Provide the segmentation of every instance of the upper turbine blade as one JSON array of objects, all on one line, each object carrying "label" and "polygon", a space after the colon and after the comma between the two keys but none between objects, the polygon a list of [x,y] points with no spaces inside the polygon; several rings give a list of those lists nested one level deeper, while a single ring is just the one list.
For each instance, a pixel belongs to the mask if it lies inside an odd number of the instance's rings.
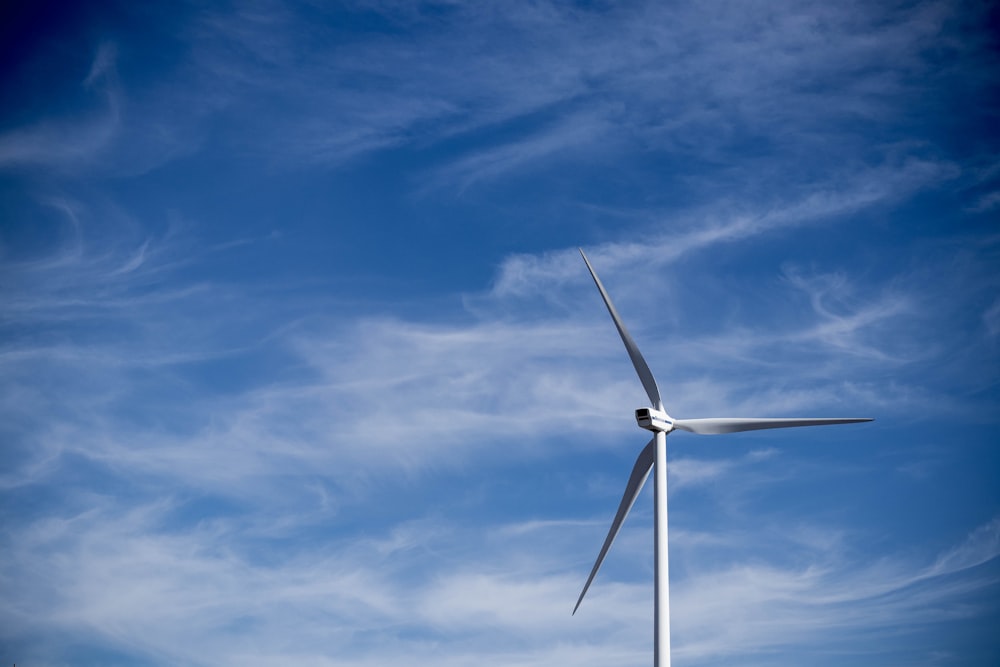
[{"label": "upper turbine blade", "polygon": [[755,430],[807,426],[853,423],[872,421],[872,418],[708,418],[704,419],[675,419],[673,423],[674,428],[683,430],[698,434],[721,434]]},{"label": "upper turbine blade", "polygon": [[654,456],[655,436],[644,448],[640,453],[637,459],[616,514],[599,554],[574,608],[573,614],[574,616],[601,565],[623,522],[639,494],[649,474],[654,462]]},{"label": "upper turbine blade", "polygon": [[642,384],[653,406],[660,410],[663,410],[661,398],[654,378],[647,364],[620,318],[609,296],[581,247],[580,252],[604,301],[625,346]]}]

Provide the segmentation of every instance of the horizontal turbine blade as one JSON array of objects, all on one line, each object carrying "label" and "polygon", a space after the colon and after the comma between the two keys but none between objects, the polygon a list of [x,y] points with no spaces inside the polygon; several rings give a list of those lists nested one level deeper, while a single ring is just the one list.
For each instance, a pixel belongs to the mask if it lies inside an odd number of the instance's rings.
[{"label": "horizontal turbine blade", "polygon": [[824,425],[852,423],[874,421],[870,418],[707,418],[703,419],[675,419],[673,423],[675,428],[698,434],[722,434],[746,431],[780,428]]},{"label": "horizontal turbine blade", "polygon": [[615,517],[591,572],[573,610],[573,616],[581,603],[624,521],[640,492],[649,474],[654,462],[654,456],[655,436],[644,448],[640,453],[636,461]]},{"label": "horizontal turbine blade", "polygon": [[654,378],[647,364],[629,333],[620,318],[608,294],[581,247],[580,252],[613,320],[641,382],[653,406],[662,411],[663,407],[659,392]]}]

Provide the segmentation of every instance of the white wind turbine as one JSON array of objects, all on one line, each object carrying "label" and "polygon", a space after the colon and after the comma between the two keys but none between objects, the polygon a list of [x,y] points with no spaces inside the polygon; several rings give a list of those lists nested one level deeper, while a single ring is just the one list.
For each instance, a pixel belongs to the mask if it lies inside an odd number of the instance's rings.
[{"label": "white wind turbine", "polygon": [[652,406],[635,410],[638,426],[654,433],[653,439],[639,453],[615,517],[594,565],[573,610],[575,614],[600,567],[624,520],[633,505],[651,470],[655,468],[654,487],[654,573],[655,585],[654,608],[654,667],[670,667],[668,550],[666,447],[666,435],[676,429],[699,434],[719,434],[764,429],[863,422],[873,420],[869,418],[730,418],[674,419],[665,412],[655,380],[648,366],[620,318],[609,296],[581,247],[580,252],[614,322]]}]

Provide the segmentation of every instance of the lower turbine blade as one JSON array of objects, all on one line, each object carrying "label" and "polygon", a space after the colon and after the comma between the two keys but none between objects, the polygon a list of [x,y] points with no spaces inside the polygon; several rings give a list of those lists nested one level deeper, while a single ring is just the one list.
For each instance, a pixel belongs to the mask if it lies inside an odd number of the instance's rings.
[{"label": "lower turbine blade", "polygon": [[647,478],[654,462],[655,437],[644,448],[638,456],[615,517],[595,563],[575,606],[573,612],[575,614],[599,569],[625,518],[633,505]]},{"label": "lower turbine blade", "polygon": [[704,419],[686,419],[674,420],[673,424],[675,428],[698,434],[722,434],[746,431],[781,428],[852,423],[872,421],[872,418],[708,418]]}]

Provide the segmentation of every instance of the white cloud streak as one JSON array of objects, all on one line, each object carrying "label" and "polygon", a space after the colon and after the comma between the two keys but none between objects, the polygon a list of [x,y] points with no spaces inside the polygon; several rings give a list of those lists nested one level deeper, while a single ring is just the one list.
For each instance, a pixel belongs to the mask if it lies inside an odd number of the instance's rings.
[{"label": "white cloud streak", "polygon": [[930,566],[921,566],[894,559],[845,567],[840,552],[828,557],[817,549],[806,566],[785,568],[740,564],[721,570],[707,569],[694,573],[675,592],[676,606],[685,611],[678,615],[677,634],[687,640],[678,647],[678,653],[698,665],[702,660],[721,655],[760,655],[791,644],[789,637],[814,642],[820,654],[837,655],[839,647],[823,638],[835,631],[839,642],[851,634],[887,633],[976,614],[975,610],[957,601],[961,596],[982,587],[995,587],[999,580],[994,569],[983,571],[975,569],[1000,557],[1000,544],[996,540],[997,518],[973,531],[967,540],[944,553]]},{"label": "white cloud streak", "polygon": [[[237,660],[264,666],[284,655],[316,665],[420,664],[439,659],[450,665],[476,657],[507,665],[541,664],[556,655],[579,655],[588,666],[615,659],[625,664],[645,664],[649,605],[646,567],[628,583],[600,582],[583,613],[570,618],[569,606],[580,583],[564,564],[576,561],[585,536],[578,522],[548,523],[542,530],[558,539],[538,542],[538,524],[471,527],[439,521],[397,525],[385,533],[341,543],[333,531],[322,548],[295,549],[279,558],[270,557],[249,526],[231,518],[174,529],[168,515],[179,508],[167,501],[123,511],[99,500],[88,513],[33,523],[10,544],[2,571],[8,602],[3,611],[5,633],[32,634],[54,628],[71,635],[95,633],[107,647],[127,651],[153,663],[217,664]],[[959,619],[976,612],[958,600],[973,589],[997,586],[996,568],[980,569],[1000,556],[996,518],[926,565],[895,557],[867,563],[848,558],[844,535],[836,546],[787,533],[774,547],[796,554],[788,563],[692,565],[716,546],[681,531],[673,539],[685,559],[687,575],[675,582],[673,594],[675,657],[696,664],[714,664],[716,659],[777,653],[811,645],[821,655],[838,653],[824,638],[835,629],[838,637],[897,633],[901,629]],[[615,553],[637,548],[648,559],[646,540],[631,547],[626,540]],[[747,546],[734,534],[726,547],[735,553]],[[467,545],[460,564],[450,556],[458,544]]]},{"label": "white cloud streak", "polygon": [[[513,8],[481,3],[452,3],[436,12],[424,7],[361,3],[297,13],[288,7],[260,1],[233,11],[208,10],[193,15],[182,36],[191,56],[150,87],[125,81],[129,116],[113,112],[106,123],[49,123],[13,131],[0,139],[2,163],[74,164],[103,152],[115,138],[116,170],[132,172],[188,153],[212,138],[239,143],[231,148],[277,161],[340,164],[376,150],[404,146],[420,149],[459,137],[469,141],[468,149],[426,176],[425,185],[462,189],[511,174],[514,165],[527,166],[557,155],[613,163],[622,144],[654,147],[701,160],[719,155],[744,134],[762,137],[784,152],[818,151],[826,156],[842,155],[850,134],[834,128],[856,121],[882,123],[899,111],[898,104],[918,98],[926,84],[921,76],[935,65],[925,56],[958,17],[956,6],[941,2],[894,9],[856,3],[838,8],[807,1],[777,4],[720,2],[680,8],[651,2],[628,7],[586,9],[557,3],[522,3]],[[361,38],[337,31],[334,11],[377,17],[386,27]],[[114,71],[113,45],[100,46],[86,81],[93,85]],[[781,161],[756,162],[733,179],[790,178],[774,173]],[[976,41],[952,39],[948,45],[972,59],[978,47]],[[247,132],[210,135],[207,125],[236,126]],[[832,98],[815,92],[832,84],[844,92]],[[247,107],[260,110],[249,116],[237,112]],[[888,145],[879,151],[887,155],[899,150]],[[961,71],[948,76],[960,82]]]},{"label": "white cloud streak", "polygon": [[[825,185],[822,190],[806,193],[802,198],[749,214],[725,214],[726,203],[714,205],[711,211],[686,216],[684,223],[664,222],[658,226],[669,230],[664,232],[654,227],[642,242],[610,243],[587,249],[588,253],[602,268],[602,273],[612,274],[624,267],[645,266],[653,270],[703,250],[799,227],[828,223],[873,206],[891,203],[925,188],[934,187],[955,177],[957,169],[952,165],[915,160],[896,166],[888,165],[848,176],[844,180]],[[541,256],[530,255],[510,257],[504,262],[492,290],[499,296],[551,289],[554,284],[580,280],[576,250],[564,250]]]},{"label": "white cloud streak", "polygon": [[121,122],[120,100],[121,92],[118,88],[115,63],[116,57],[114,46],[106,42],[98,48],[89,72],[82,84],[83,88],[93,90],[103,102],[103,108],[80,119],[45,120],[0,134],[0,169],[9,169],[21,166],[42,167],[58,169],[88,165],[104,153],[115,137]]}]

